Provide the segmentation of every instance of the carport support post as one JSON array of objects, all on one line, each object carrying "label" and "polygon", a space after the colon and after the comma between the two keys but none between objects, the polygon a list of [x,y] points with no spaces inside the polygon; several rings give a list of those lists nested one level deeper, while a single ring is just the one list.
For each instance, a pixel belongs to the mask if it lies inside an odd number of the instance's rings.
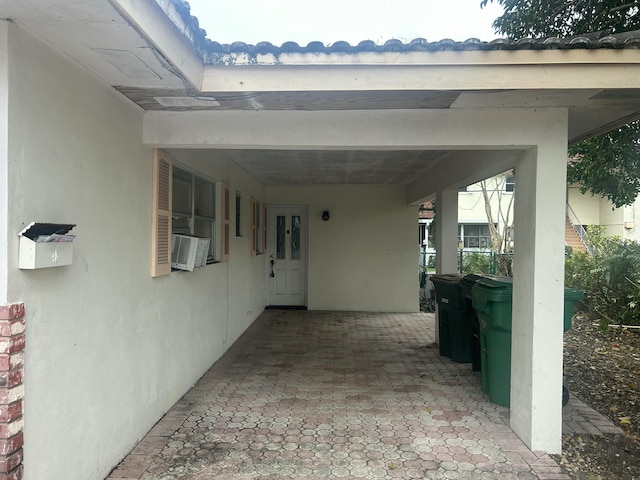
[{"label": "carport support post", "polygon": [[561,453],[562,417],[561,395],[562,377],[564,274],[564,224],[567,150],[566,125],[561,117],[558,122],[557,134],[525,152],[516,166],[515,231],[511,376],[510,425],[531,450],[552,453]]},{"label": "carport support post", "polygon": [[[443,190],[436,193],[436,214],[435,218],[436,224],[435,244],[436,254],[436,273],[453,273],[457,272],[458,201],[458,194],[457,190]],[[435,341],[439,344],[439,315],[437,303],[436,304]]]},{"label": "carport support post", "polygon": [[436,233],[435,237],[436,247],[436,273],[456,273],[458,269],[458,190],[445,190],[437,192],[436,197]]}]

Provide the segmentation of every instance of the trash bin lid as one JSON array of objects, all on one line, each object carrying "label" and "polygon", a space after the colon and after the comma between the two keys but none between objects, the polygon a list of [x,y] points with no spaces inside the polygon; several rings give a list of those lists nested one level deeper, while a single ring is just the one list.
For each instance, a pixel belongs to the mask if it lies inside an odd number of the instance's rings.
[{"label": "trash bin lid", "polygon": [[489,302],[511,302],[513,289],[512,278],[507,277],[485,276],[476,282],[472,289],[472,301],[474,309],[484,311]]},{"label": "trash bin lid", "polygon": [[473,274],[468,274],[464,276],[460,283],[465,286],[471,286],[484,277],[483,275],[475,274],[471,273]]},{"label": "trash bin lid", "polygon": [[430,280],[433,282],[445,283],[450,284],[456,284],[460,283],[461,279],[463,278],[463,274],[453,273],[448,274],[436,274],[430,276]]},{"label": "trash bin lid", "polygon": [[566,300],[577,301],[583,299],[585,296],[585,292],[581,290],[565,287],[564,292],[564,299]]},{"label": "trash bin lid", "polygon": [[492,275],[484,275],[479,278],[475,284],[480,285],[485,288],[505,290],[513,290],[513,279],[510,277],[504,277]]}]

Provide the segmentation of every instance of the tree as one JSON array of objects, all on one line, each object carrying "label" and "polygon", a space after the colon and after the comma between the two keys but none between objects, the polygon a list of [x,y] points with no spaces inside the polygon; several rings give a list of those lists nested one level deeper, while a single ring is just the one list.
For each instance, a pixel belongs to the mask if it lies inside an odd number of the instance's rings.
[{"label": "tree", "polygon": [[503,201],[507,177],[513,176],[513,172],[511,171],[481,181],[480,183],[492,244],[492,250],[497,253],[506,253],[510,251],[511,245],[511,237],[513,229],[512,219],[514,195],[509,195],[507,204]]},{"label": "tree", "polygon": [[510,193],[507,202],[503,201],[506,190],[507,179],[510,178],[513,182],[514,171],[508,171],[480,182],[487,220],[492,242],[492,251],[496,253],[498,261],[496,274],[510,276],[512,275],[512,266],[511,257],[503,254],[510,252],[512,247],[511,240],[514,227],[513,222],[513,203],[515,195]]},{"label": "tree", "polygon": [[[640,16],[638,12],[640,1],[620,0],[496,0],[504,9],[504,13],[494,21],[493,25],[497,32],[504,34],[510,39],[515,40],[523,38],[566,37],[601,32],[613,34],[640,29]],[[483,7],[494,0],[481,0],[481,7]]]},{"label": "tree", "polygon": [[[513,40],[524,38],[565,37],[580,35],[592,35],[597,36],[640,30],[640,0],[496,0],[504,9],[504,13],[493,22],[495,30]],[[606,197],[617,207],[633,203],[640,192],[640,148],[638,140],[640,136],[640,123],[637,121],[610,131],[602,135],[585,140],[571,147],[568,154],[573,158],[568,167],[568,181],[578,183],[583,193],[587,191]],[[494,0],[481,0],[481,7]]]},{"label": "tree", "polygon": [[589,191],[593,194],[598,194],[606,197],[617,207],[633,203],[640,192],[640,147],[638,143],[640,136],[640,122],[635,122],[630,124],[576,144],[569,149],[569,155],[572,159],[568,165],[567,174],[567,180],[571,183],[579,183],[582,194]]}]

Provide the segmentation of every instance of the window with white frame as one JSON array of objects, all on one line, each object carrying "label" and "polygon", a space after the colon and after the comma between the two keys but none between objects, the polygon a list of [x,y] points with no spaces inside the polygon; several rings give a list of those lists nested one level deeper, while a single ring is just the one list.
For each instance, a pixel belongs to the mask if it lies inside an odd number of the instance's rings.
[{"label": "window with white frame", "polygon": [[504,183],[505,188],[505,192],[514,192],[515,188],[515,179],[514,175],[507,175],[505,178],[505,185]]},{"label": "window with white frame", "polygon": [[229,185],[224,182],[216,183],[206,176],[181,165],[176,165],[170,154],[160,149],[155,149],[153,160],[152,191],[152,256],[151,273],[152,277],[167,275],[172,271],[171,263],[172,249],[172,233],[210,239],[208,248],[206,264],[219,260],[223,262],[229,260],[231,222],[230,217]]},{"label": "window with white frame", "polygon": [[476,248],[487,249],[491,248],[491,236],[488,224],[460,224],[459,238],[462,242],[463,248]]},{"label": "window with white frame", "polygon": [[172,179],[173,188],[172,201],[172,233],[181,234],[210,239],[207,263],[213,262],[215,254],[215,183],[199,174],[185,168],[174,165]]}]

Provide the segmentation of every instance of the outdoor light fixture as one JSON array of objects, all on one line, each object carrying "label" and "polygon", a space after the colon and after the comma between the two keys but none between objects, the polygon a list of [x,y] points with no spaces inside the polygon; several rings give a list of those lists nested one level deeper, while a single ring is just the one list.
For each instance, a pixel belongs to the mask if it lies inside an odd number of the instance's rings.
[{"label": "outdoor light fixture", "polygon": [[321,217],[323,221],[328,221],[330,217],[329,211],[325,210],[322,214],[322,217]]}]

